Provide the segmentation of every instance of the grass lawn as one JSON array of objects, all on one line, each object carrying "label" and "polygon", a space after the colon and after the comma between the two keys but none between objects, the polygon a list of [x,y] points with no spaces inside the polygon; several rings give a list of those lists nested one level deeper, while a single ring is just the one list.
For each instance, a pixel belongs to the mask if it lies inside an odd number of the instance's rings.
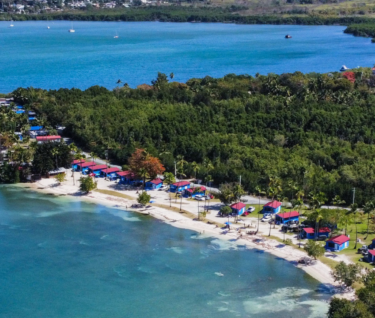
[{"label": "grass lawn", "polygon": [[114,191],[110,190],[100,189],[96,189],[93,191],[98,192],[104,194],[105,194],[122,198],[131,200],[135,200],[135,198],[131,197],[131,196]]}]

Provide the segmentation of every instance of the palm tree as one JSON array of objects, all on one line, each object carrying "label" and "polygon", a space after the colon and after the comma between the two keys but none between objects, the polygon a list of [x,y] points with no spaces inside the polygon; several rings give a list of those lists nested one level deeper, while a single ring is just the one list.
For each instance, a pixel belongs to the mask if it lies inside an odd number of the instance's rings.
[{"label": "palm tree", "polygon": [[76,153],[78,152],[78,147],[74,144],[76,143],[71,143],[69,146],[70,151]]},{"label": "palm tree", "polygon": [[347,235],[347,227],[353,223],[353,218],[350,212],[348,212],[344,210],[341,211],[341,216],[339,218],[338,224],[344,226],[345,231],[345,235]]},{"label": "palm tree", "polygon": [[354,220],[356,231],[355,247],[353,248],[356,249],[357,247],[358,230],[357,227],[357,218],[356,218],[358,210],[358,206],[355,202],[354,204],[352,204],[350,208],[351,208],[350,213],[354,216]]},{"label": "palm tree", "polygon": [[143,188],[145,188],[145,184],[146,178],[149,178],[149,175],[147,169],[143,168],[140,168],[138,172],[137,173],[138,176],[142,178],[143,182]]},{"label": "palm tree", "polygon": [[90,156],[95,163],[95,159],[97,158],[97,156],[93,151],[92,153],[91,151]]},{"label": "palm tree", "polygon": [[371,213],[375,210],[375,205],[373,201],[368,201],[363,208],[364,214],[367,214],[367,233],[365,238],[366,240],[369,234],[369,225],[370,217]]},{"label": "palm tree", "polygon": [[59,151],[57,147],[56,147],[52,149],[51,153],[54,157],[55,155],[56,165],[56,169],[58,169],[58,165],[57,158],[59,154]]},{"label": "palm tree", "polygon": [[178,172],[180,176],[184,176],[184,165],[189,163],[184,159],[184,156],[180,155],[179,156],[178,154],[177,159]]},{"label": "palm tree", "polygon": [[191,166],[195,174],[195,180],[196,178],[197,170],[198,172],[200,168],[199,164],[197,164],[194,160],[191,164]]},{"label": "palm tree", "polygon": [[[173,174],[174,173],[169,172],[165,172],[164,175],[164,182],[166,182],[169,186],[169,192],[170,192],[170,185],[175,182],[175,178]],[[171,200],[170,193],[169,193],[170,203],[170,208],[171,206]]]},{"label": "palm tree", "polygon": [[257,231],[259,230],[260,218],[260,197],[261,193],[264,194],[264,191],[259,187],[261,186],[256,186],[255,189],[258,193],[259,202],[258,207],[259,211],[258,209],[258,222]]},{"label": "palm tree", "polygon": [[205,167],[207,174],[214,169],[214,167],[212,163],[209,159],[206,158],[205,160],[204,158],[203,165]]}]

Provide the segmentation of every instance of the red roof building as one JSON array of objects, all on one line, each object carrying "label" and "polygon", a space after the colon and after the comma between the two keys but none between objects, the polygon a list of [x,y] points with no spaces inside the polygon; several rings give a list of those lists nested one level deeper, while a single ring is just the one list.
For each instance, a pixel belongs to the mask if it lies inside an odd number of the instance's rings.
[{"label": "red roof building", "polygon": [[195,189],[200,189],[199,193],[200,192],[202,192],[206,191],[206,187],[202,186],[203,187],[198,187],[186,189],[185,191],[192,193],[194,193]]},{"label": "red roof building", "polygon": [[93,166],[97,165],[96,164],[95,162],[85,162],[77,165],[81,167],[81,168],[85,168]]},{"label": "red roof building", "polygon": [[90,170],[94,171],[97,170],[102,170],[107,168],[107,165],[94,165],[96,166],[92,166],[91,165]]},{"label": "red roof building", "polygon": [[375,256],[375,250],[368,250],[368,253],[374,256]]},{"label": "red roof building", "polygon": [[337,244],[340,245],[350,240],[350,238],[344,235],[339,235],[334,237],[333,237],[330,239],[326,241],[328,242],[332,242]]},{"label": "red roof building", "polygon": [[246,205],[244,203],[240,202],[233,204],[230,206],[232,209],[240,210],[246,207]]},{"label": "red roof building", "polygon": [[269,202],[263,206],[265,207],[269,207],[275,209],[281,206],[282,204],[282,203],[276,200],[275,201]]},{"label": "red roof building", "polygon": [[117,175],[122,177],[133,178],[135,176],[133,172],[131,171],[120,171],[122,172],[117,172]]},{"label": "red roof building", "polygon": [[102,170],[102,172],[107,174],[110,173],[116,172],[119,171],[119,168],[115,167],[111,168],[109,168]]},{"label": "red roof building", "polygon": [[[321,233],[329,233],[332,231],[327,227],[323,227],[321,228],[320,228],[318,232]],[[315,233],[315,229],[313,228],[312,228],[308,227],[310,228],[306,228],[302,229],[307,233],[309,234],[313,234]]]},{"label": "red roof building", "polygon": [[187,186],[185,185],[190,185],[190,182],[186,181],[181,181],[179,182],[173,183],[173,186],[178,187]]},{"label": "red roof building", "polygon": [[50,136],[37,136],[36,139],[37,142],[41,142],[56,141],[61,140],[61,136],[57,135],[52,135]]},{"label": "red roof building", "polygon": [[163,181],[159,178],[149,181],[151,183],[157,185],[161,183],[163,183]]},{"label": "red roof building", "polygon": [[295,211],[290,211],[292,212],[287,212],[278,214],[277,216],[281,218],[287,218],[298,217],[300,215],[299,212]]},{"label": "red roof building", "polygon": [[86,161],[83,159],[76,159],[78,160],[74,160],[72,163],[72,165],[83,163]]}]

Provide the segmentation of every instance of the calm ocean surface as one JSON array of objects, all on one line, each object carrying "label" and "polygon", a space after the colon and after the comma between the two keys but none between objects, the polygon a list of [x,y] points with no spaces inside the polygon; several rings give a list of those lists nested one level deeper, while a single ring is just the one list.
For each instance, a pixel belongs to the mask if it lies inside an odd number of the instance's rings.
[{"label": "calm ocean surface", "polygon": [[[175,228],[152,218],[62,197],[43,195],[13,187],[0,187],[0,317],[5,318],[55,318],[117,318],[130,317],[134,318],[199,317],[268,317],[289,318],[293,317],[322,318],[327,311],[327,295],[316,291],[320,284],[300,270],[285,261],[255,250],[247,250],[233,242],[227,242],[198,236],[192,231]],[[214,272],[225,274],[218,277]]]},{"label": "calm ocean surface", "polygon": [[[0,40],[1,44],[0,57],[0,92],[7,93],[18,87],[26,87],[30,86],[49,89],[68,88],[74,87],[84,89],[94,85],[100,85],[113,89],[119,79],[133,87],[143,83],[150,83],[159,71],[167,74],[174,73],[176,81],[185,81],[193,77],[203,77],[207,75],[219,77],[229,73],[256,75],[257,71],[262,74],[300,71],[305,72],[319,72],[338,71],[344,63],[347,67],[373,66],[375,45],[370,43],[370,39],[355,37],[343,33],[344,26],[290,26],[178,23],[140,22],[76,22],[72,25],[77,32],[68,33],[72,23],[65,21],[49,22],[13,22],[14,28],[9,28],[10,22],[0,22]],[[283,37],[288,33],[294,37],[288,40]],[[116,31],[119,37],[115,39]]]}]

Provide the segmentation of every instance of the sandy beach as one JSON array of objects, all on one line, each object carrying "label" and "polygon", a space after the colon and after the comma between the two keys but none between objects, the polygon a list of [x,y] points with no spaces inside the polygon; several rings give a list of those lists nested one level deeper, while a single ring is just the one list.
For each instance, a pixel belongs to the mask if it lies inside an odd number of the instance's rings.
[{"label": "sandy beach", "polygon": [[[131,205],[137,203],[136,199],[138,195],[136,190],[125,190],[123,186],[118,184],[114,181],[108,181],[102,178],[97,178],[99,190],[113,191],[122,197],[94,191],[86,195],[80,195],[79,184],[80,173],[76,172],[74,177],[75,181],[75,186],[70,172],[66,181],[59,185],[54,178],[44,179],[34,183],[21,185],[36,191],[57,195],[67,195],[110,207],[149,215],[176,227],[193,230],[204,236],[233,241],[248,248],[257,248],[287,261],[300,268],[327,287],[334,296],[350,299],[354,297],[354,291],[347,291],[343,292],[339,285],[332,279],[330,267],[319,261],[307,266],[298,264],[298,260],[307,255],[304,250],[285,245],[274,239],[268,238],[269,230],[269,223],[260,223],[259,231],[256,236],[246,234],[246,231],[255,231],[258,223],[257,218],[245,217],[235,224],[234,219],[228,219],[232,223],[230,231],[224,230],[218,225],[227,222],[228,218],[217,217],[217,213],[220,206],[219,202],[209,202],[211,212],[207,214],[204,222],[192,219],[192,215],[198,216],[198,210],[203,211],[204,202],[185,198],[170,201],[169,194],[165,191],[148,191],[154,203],[148,209],[132,209]],[[326,253],[325,257],[329,257],[337,261],[350,262],[345,256],[339,256]],[[271,229],[271,235],[275,237],[284,238],[278,226]],[[189,212],[190,218],[178,212],[181,206],[184,211]],[[295,236],[287,235],[295,244],[299,243]],[[171,206],[177,211],[174,211],[155,205]]]}]

